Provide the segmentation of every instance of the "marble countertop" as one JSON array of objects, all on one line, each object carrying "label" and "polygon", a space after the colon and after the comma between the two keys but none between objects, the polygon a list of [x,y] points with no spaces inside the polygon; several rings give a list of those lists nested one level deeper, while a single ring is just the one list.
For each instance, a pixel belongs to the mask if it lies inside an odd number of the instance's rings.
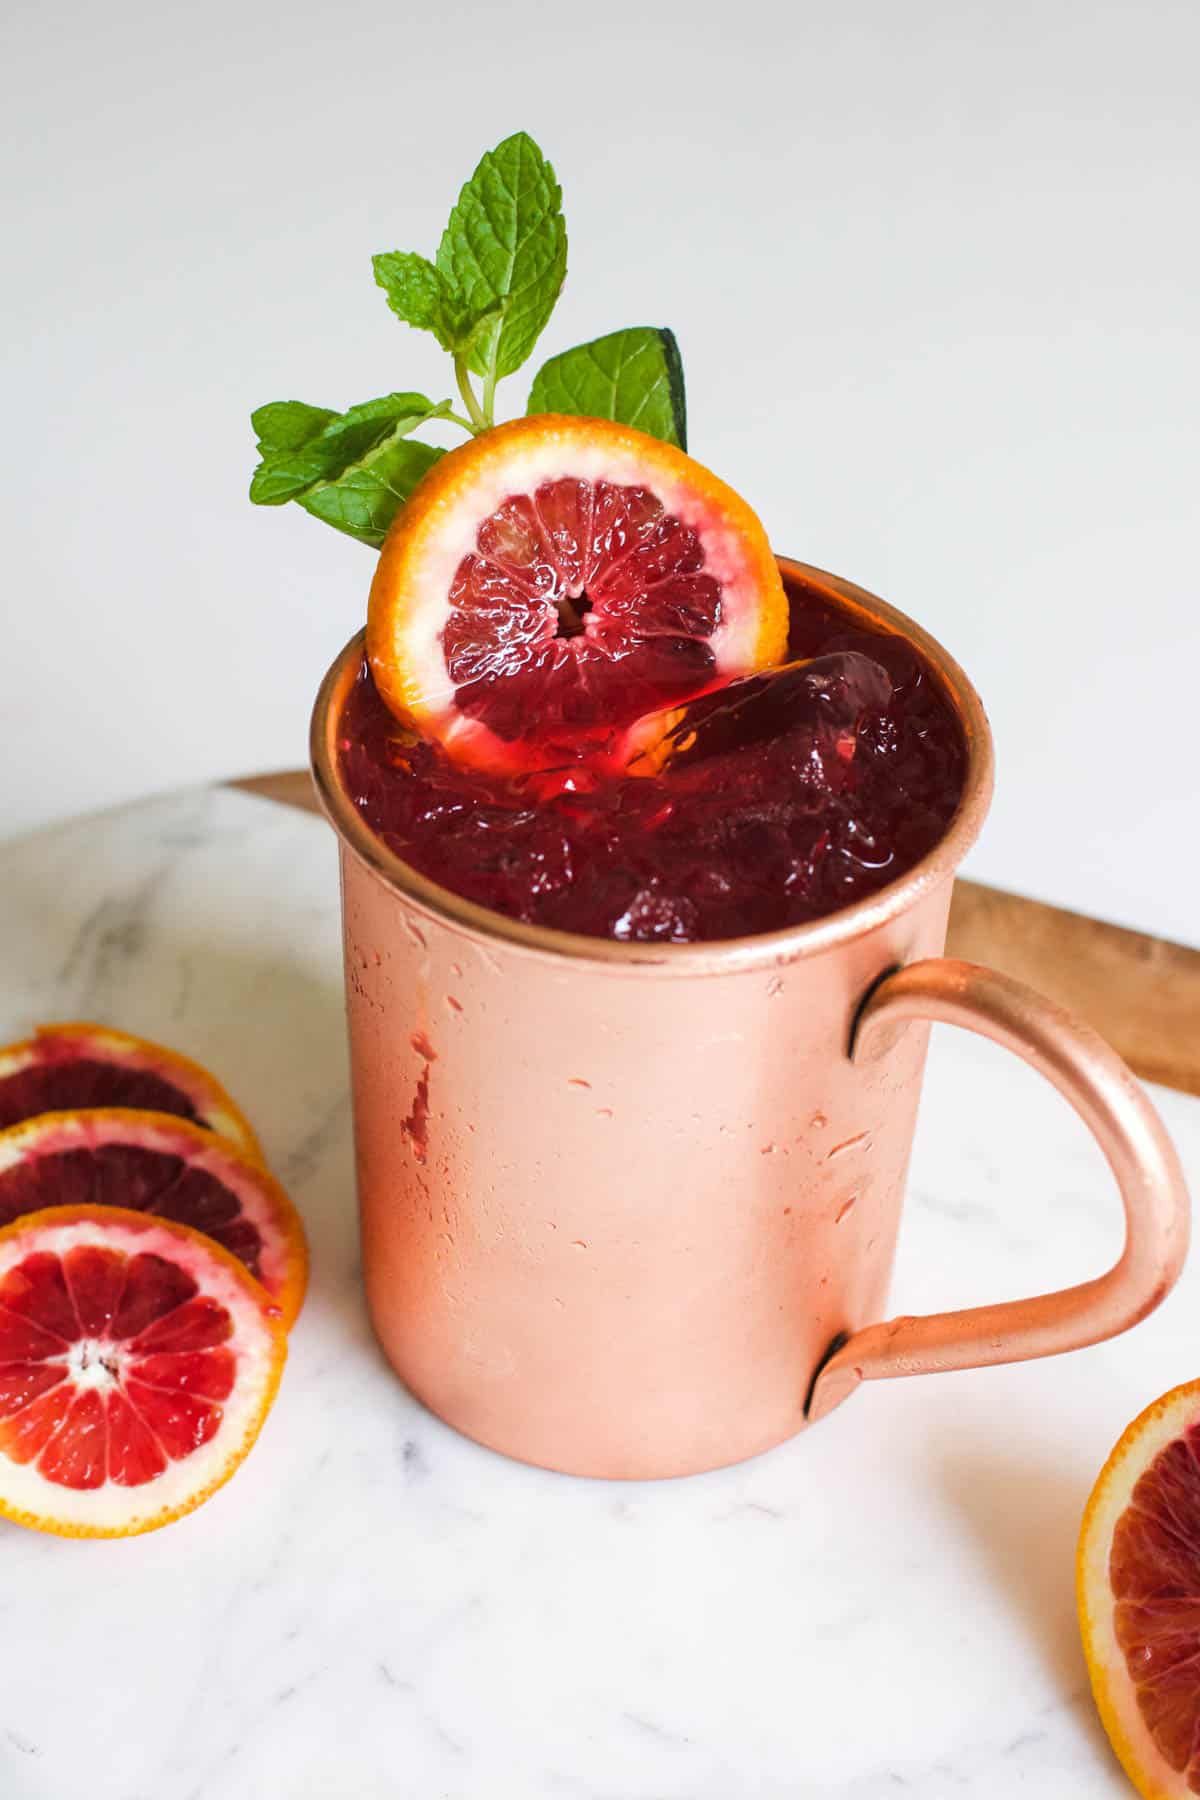
[{"label": "marble countertop", "polygon": [[[1093,1477],[1125,1422],[1162,1389],[1200,1372],[1196,1262],[1162,1310],[1127,1337],[1054,1362],[867,1387],[816,1430],[754,1462],[709,1476],[647,1486],[570,1480],[513,1464],[455,1436],[410,1398],[381,1361],[363,1311],[357,1262],[333,839],[321,821],[240,794],[206,789],[95,816],[4,847],[0,905],[0,1034],[7,1041],[43,1018],[94,1017],[162,1039],[210,1064],[248,1110],[311,1232],[315,1274],[280,1396],[254,1453],[232,1483],[196,1514],[160,1533],[118,1544],[60,1541],[0,1525],[0,1792],[5,1800],[713,1800],[1053,1800],[1128,1794],[1093,1712],[1075,1629],[1071,1563],[1079,1516]],[[1120,1205],[1099,1155],[1074,1117],[1027,1069],[981,1040],[935,1031],[893,1297],[897,1311],[1010,1297],[1098,1273],[1120,1244]],[[1193,1178],[1200,1172],[1200,1102],[1162,1091],[1156,1096]]]}]

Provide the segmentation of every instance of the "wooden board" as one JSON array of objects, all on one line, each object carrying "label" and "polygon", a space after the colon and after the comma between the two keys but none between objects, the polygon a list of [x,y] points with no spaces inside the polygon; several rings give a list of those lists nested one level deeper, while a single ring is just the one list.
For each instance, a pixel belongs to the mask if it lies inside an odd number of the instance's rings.
[{"label": "wooden board", "polygon": [[[1200,951],[960,878],[955,886],[947,948],[951,955],[997,968],[1032,985],[1087,1021],[1109,1041],[1140,1076],[1200,1096]],[[318,811],[309,773],[298,770],[239,780],[230,785],[284,804]]]}]

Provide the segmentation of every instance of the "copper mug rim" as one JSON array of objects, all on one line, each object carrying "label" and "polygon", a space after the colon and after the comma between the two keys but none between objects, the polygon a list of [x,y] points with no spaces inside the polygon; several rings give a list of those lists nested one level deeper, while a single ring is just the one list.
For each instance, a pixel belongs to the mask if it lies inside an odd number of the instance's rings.
[{"label": "copper mug rim", "polygon": [[783,578],[826,593],[837,605],[914,643],[934,670],[960,722],[967,745],[967,771],[960,802],[943,836],[910,870],[871,895],[817,920],[755,935],[687,944],[629,943],[568,932],[512,919],[452,892],[420,873],[379,839],[361,817],[343,787],[337,770],[337,724],[347,695],[362,663],[365,632],[356,633],[335,659],[321,684],[312,714],[310,744],[313,775],[321,806],[344,844],[381,881],[419,911],[470,936],[502,942],[511,949],[547,959],[601,966],[613,972],[689,975],[765,968],[817,956],[878,928],[905,911],[951,876],[979,834],[990,803],[993,780],[992,738],[983,705],[964,671],[935,638],[894,606],[844,578],[781,555],[776,559]]}]

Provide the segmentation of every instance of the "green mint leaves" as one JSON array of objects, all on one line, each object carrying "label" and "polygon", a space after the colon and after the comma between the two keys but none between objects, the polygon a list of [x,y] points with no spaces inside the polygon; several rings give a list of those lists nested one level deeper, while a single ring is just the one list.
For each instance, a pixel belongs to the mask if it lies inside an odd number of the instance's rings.
[{"label": "green mint leaves", "polygon": [[[552,167],[528,134],[517,132],[484,155],[456,201],[433,261],[414,252],[390,251],[372,258],[375,279],[393,313],[406,324],[431,333],[452,358],[460,403],[399,392],[337,412],[296,401],[269,403],[251,415],[261,459],[253,474],[249,498],[261,506],[295,502],[341,531],[377,548],[416,483],[444,451],[411,435],[439,420],[476,435],[495,424],[495,386],[526,363],[555,306],[567,269],[567,240],[559,186]],[[686,448],[686,415],[682,367],[674,335],[666,329],[633,326],[552,357],[534,377],[527,412],[556,411],[619,421]]]},{"label": "green mint leaves", "polygon": [[481,331],[492,323],[500,309],[494,304],[489,304],[481,311],[473,312],[434,265],[414,253],[392,252],[374,256],[372,260],[376,282],[385,292],[389,307],[406,323],[432,332],[444,349],[469,362]]},{"label": "green mint leaves", "polygon": [[665,328],[632,327],[580,345],[549,360],[533,379],[527,413],[554,412],[603,418],[628,424],[686,450],[686,405],[681,358],[673,332]]},{"label": "green mint leaves", "polygon": [[252,477],[250,499],[260,505],[277,505],[293,499],[315,516],[366,543],[379,547],[394,515],[425,472],[443,451],[411,440],[409,434],[428,421],[445,415],[449,402],[439,406],[416,393],[400,393],[357,405],[340,414],[295,401],[274,403],[260,408],[251,416],[261,460]]},{"label": "green mint leaves", "polygon": [[566,273],[567,239],[561,207],[561,191],[551,166],[527,133],[517,133],[486,154],[461,192],[442,237],[437,254],[437,270],[452,292],[462,297],[467,319],[486,321],[467,355],[468,367],[488,382],[511,374],[525,362],[554,309]]},{"label": "green mint leaves", "polygon": [[486,154],[461,191],[439,244],[436,265],[412,252],[388,252],[373,257],[374,276],[395,314],[411,326],[432,331],[440,343],[488,386],[522,366],[549,318],[565,277],[567,245],[560,190],[552,168],[526,133],[517,133]]},{"label": "green mint leaves", "polygon": [[[375,278],[397,316],[418,329],[430,330],[454,357],[456,379],[467,415],[465,426],[476,433],[493,425],[495,384],[524,364],[551,314],[566,274],[567,241],[559,187],[552,168],[531,138],[522,132],[508,138],[484,156],[460,193],[438,247],[436,264],[412,252],[388,252],[373,257]],[[469,381],[472,374],[482,378],[482,395],[476,395]]]},{"label": "green mint leaves", "polygon": [[372,260],[376,282],[385,292],[389,306],[402,321],[417,328],[433,331],[444,348],[453,349],[453,329],[450,323],[450,294],[438,270],[425,258],[411,252],[391,252],[375,255]]}]

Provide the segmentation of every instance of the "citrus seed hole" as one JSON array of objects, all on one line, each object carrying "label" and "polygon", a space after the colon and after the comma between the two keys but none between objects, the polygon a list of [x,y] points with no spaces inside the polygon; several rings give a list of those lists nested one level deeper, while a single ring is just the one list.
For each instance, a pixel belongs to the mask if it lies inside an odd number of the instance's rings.
[{"label": "citrus seed hole", "polygon": [[557,597],[558,621],[556,636],[565,639],[570,639],[582,635],[585,630],[585,618],[593,605],[585,592],[574,601],[564,594]]}]

